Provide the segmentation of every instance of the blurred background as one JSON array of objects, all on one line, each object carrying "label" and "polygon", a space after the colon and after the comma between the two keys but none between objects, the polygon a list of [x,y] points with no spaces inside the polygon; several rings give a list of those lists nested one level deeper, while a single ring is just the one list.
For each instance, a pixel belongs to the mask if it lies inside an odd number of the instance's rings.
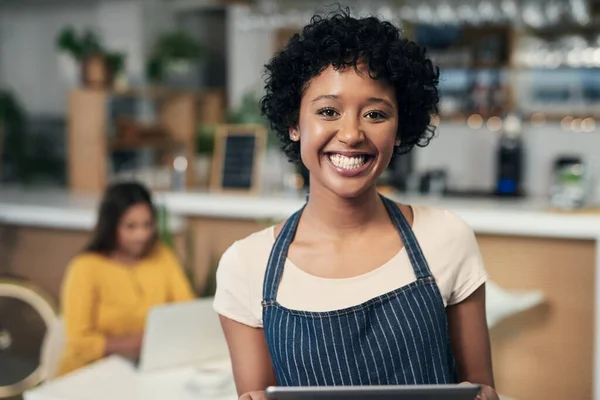
[{"label": "blurred background", "polygon": [[[65,266],[84,244],[94,224],[98,198],[109,182],[135,178],[151,188],[163,210],[162,236],[171,238],[197,292],[208,297],[214,292],[214,271],[220,255],[234,241],[283,218],[301,205],[309,183],[306,169],[288,163],[259,111],[263,66],[316,12],[331,10],[330,1],[257,0],[0,0],[0,274],[34,285],[56,309]],[[522,306],[505,305],[501,316],[512,316],[492,331],[495,368],[500,392],[516,399],[600,399],[600,335],[595,328],[600,308],[597,283],[600,188],[600,0],[372,0],[338,2],[358,15],[377,15],[401,26],[406,36],[424,45],[441,71],[441,112],[432,118],[439,134],[430,144],[396,160],[381,178],[380,190],[401,201],[430,204],[455,211],[473,226],[492,279],[508,290],[542,292],[545,303],[513,317]],[[7,320],[23,328],[13,303],[0,300],[0,338]],[[30,328],[30,343],[43,343],[43,328]]]},{"label": "blurred background", "polygon": [[[160,136],[157,103],[175,91],[193,96],[194,119],[178,139],[189,154],[188,188],[206,187],[210,173],[205,166],[213,151],[212,138],[217,123],[262,123],[256,104],[261,94],[263,65],[315,11],[328,9],[319,1],[236,1],[164,0],[128,1],[4,0],[0,2],[0,85],[4,128],[1,177],[3,183],[65,187],[79,186],[70,177],[69,143],[73,140],[69,134],[69,116],[105,113],[109,119],[99,118],[96,125],[86,121],[89,128],[104,130],[109,138],[136,137],[129,143],[110,141],[97,150],[106,154],[106,177],[96,178],[98,187],[114,176],[136,172],[150,186],[169,189],[176,185],[155,151],[161,141],[143,141],[140,127],[155,128],[154,137]],[[510,1],[400,1],[344,2],[359,14],[376,14],[401,24],[407,36],[428,47],[430,54],[442,69],[442,98],[438,137],[426,150],[417,149],[389,182],[402,189],[412,182],[442,179],[449,195],[488,194],[499,191],[534,196],[548,195],[557,165],[563,158],[584,164],[591,176],[599,168],[596,120],[600,98],[600,33],[594,20],[595,2],[586,0]],[[498,177],[498,169],[507,169],[511,161],[497,160],[507,113],[517,113],[520,161],[514,177]],[[103,110],[80,99],[97,86],[105,88],[108,103]],[[280,182],[270,181],[262,185],[267,192]],[[596,189],[590,189],[592,198],[598,198]],[[269,148],[279,146],[275,141],[269,141]]]}]

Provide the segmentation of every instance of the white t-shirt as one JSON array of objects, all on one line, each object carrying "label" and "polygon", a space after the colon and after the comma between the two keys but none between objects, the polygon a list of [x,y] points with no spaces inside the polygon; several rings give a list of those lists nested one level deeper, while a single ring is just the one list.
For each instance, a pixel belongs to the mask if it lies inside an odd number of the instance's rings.
[{"label": "white t-shirt", "polygon": [[[451,212],[424,206],[413,206],[413,230],[439,288],[445,305],[454,305],[464,300],[486,281],[487,275],[473,231],[465,222]],[[277,294],[277,301],[285,308],[308,311],[330,311],[354,306],[413,282],[416,278],[405,249],[403,249],[383,265],[374,270],[359,276],[342,279],[327,279],[308,274],[296,266],[287,258]],[[252,327],[262,327],[262,296],[264,276],[270,253],[275,240],[274,227],[272,226],[233,243],[222,256],[217,271],[217,288],[214,301],[214,311],[228,318]]]}]

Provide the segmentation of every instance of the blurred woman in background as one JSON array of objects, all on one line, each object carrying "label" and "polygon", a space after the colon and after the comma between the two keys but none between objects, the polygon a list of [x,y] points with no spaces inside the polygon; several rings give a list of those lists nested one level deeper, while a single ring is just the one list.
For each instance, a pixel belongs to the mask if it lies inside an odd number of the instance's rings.
[{"label": "blurred woman in background", "polygon": [[158,239],[156,219],[156,214],[149,191],[138,183],[118,183],[108,188],[101,203],[96,229],[92,239],[83,252],[74,258],[69,266],[63,283],[61,303],[67,338],[67,342],[58,374],[63,375],[109,355],[116,354],[133,359],[139,356],[147,312],[155,305],[190,300],[194,297],[189,284],[176,258],[170,249]]}]

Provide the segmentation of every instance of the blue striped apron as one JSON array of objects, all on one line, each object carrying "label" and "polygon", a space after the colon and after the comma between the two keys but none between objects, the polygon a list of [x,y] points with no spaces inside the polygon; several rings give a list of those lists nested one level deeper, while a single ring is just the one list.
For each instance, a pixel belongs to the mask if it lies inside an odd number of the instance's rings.
[{"label": "blue striped apron", "polygon": [[397,205],[389,199],[382,197],[387,210],[400,235],[416,277],[414,282],[355,306],[339,310],[323,312],[312,312],[288,309],[277,302],[276,297],[289,247],[295,234],[303,208],[291,216],[285,224],[277,238],[271,252],[265,275],[263,294],[263,319],[264,331],[279,386],[383,385],[428,384],[442,384],[457,383],[456,367],[450,344],[444,303],[437,285],[411,228]]}]

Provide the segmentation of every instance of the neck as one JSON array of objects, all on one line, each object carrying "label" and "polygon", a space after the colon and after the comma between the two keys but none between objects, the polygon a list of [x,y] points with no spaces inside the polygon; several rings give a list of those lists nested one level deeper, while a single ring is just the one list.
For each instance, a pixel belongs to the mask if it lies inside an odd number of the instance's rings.
[{"label": "neck", "polygon": [[113,259],[117,261],[122,264],[128,265],[132,265],[136,264],[139,260],[141,258],[133,256],[125,252],[116,250],[116,251],[112,252],[110,256]]},{"label": "neck", "polygon": [[380,218],[386,218],[387,213],[383,204],[375,188],[369,190],[357,197],[348,199],[341,198],[325,188],[313,187],[311,185],[309,199],[304,212],[305,221],[316,228],[318,232],[322,232],[326,234],[338,236],[346,236],[355,233],[364,232],[375,221]]}]

